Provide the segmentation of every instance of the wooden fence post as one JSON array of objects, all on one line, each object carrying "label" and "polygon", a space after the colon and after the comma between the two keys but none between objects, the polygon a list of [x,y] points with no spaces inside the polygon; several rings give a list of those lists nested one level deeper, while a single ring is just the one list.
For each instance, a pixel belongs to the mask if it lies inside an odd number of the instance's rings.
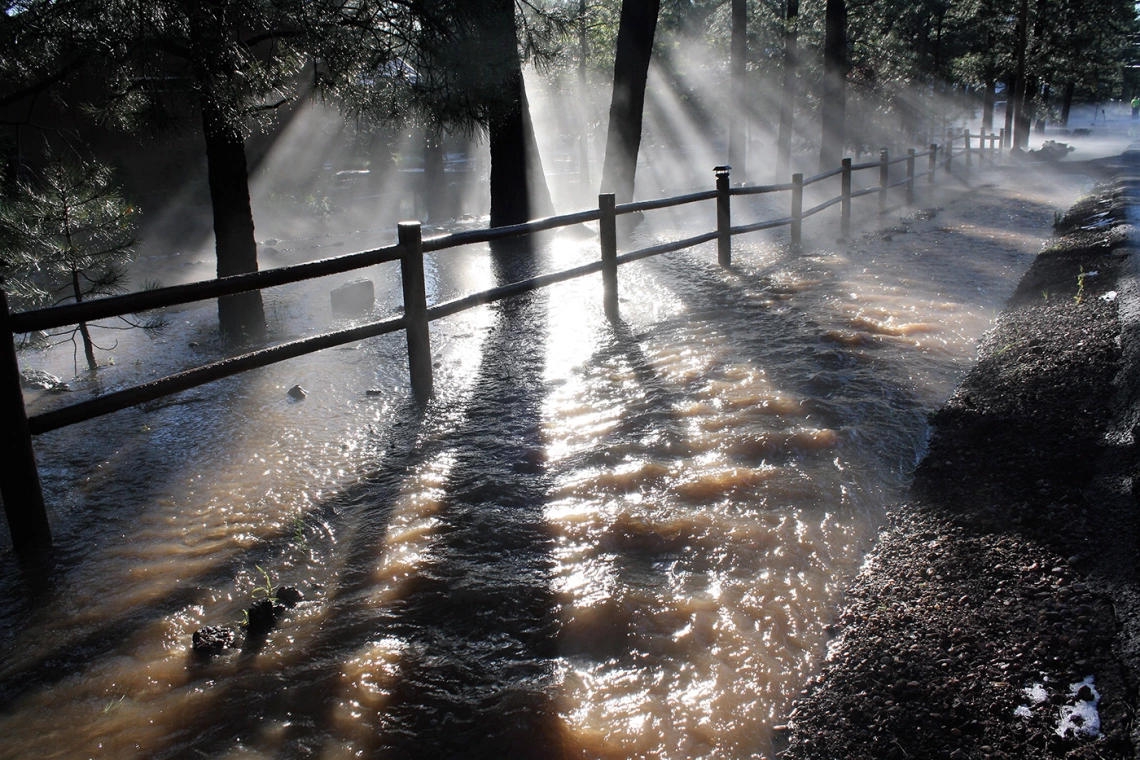
[{"label": "wooden fence post", "polygon": [[998,157],[999,161],[1003,159],[1004,154],[1004,150],[1006,146],[1006,132],[1004,127],[1000,129],[1000,140],[998,148]]},{"label": "wooden fence post", "polygon": [[407,321],[406,332],[411,383],[414,398],[421,406],[429,400],[433,391],[433,374],[428,323],[421,226],[419,222],[400,222],[398,226],[398,241],[404,250],[401,259],[401,270],[405,317]]},{"label": "wooden fence post", "polygon": [[906,169],[907,169],[906,196],[906,202],[908,206],[912,206],[914,202],[915,172],[915,156],[916,152],[914,148],[909,148],[907,154]]},{"label": "wooden fence post", "polygon": [[954,139],[951,130],[947,130],[945,144],[947,149],[945,167],[948,178],[952,178],[952,163],[954,151]]},{"label": "wooden fence post", "polygon": [[938,145],[934,143],[930,143],[929,149],[928,184],[933,186],[935,183],[935,177],[937,165],[937,159]]},{"label": "wooden fence post", "polygon": [[598,200],[600,215],[600,246],[601,250],[604,312],[609,320],[616,320],[618,316],[617,242],[616,223],[616,196],[612,193],[599,194]]},{"label": "wooden fence post", "polygon": [[802,241],[802,216],[803,194],[803,173],[795,173],[792,177],[791,216],[790,232],[791,242],[792,246],[800,246]]},{"label": "wooden fence post", "polygon": [[849,156],[842,159],[841,166],[842,171],[840,176],[841,180],[841,238],[845,240],[850,237],[851,227],[851,172],[852,160]]},{"label": "wooden fence post", "polygon": [[731,246],[730,167],[726,166],[714,167],[717,195],[718,261],[721,267],[729,267],[731,263]]},{"label": "wooden fence post", "polygon": [[880,214],[885,213],[887,205],[887,200],[889,180],[889,155],[887,147],[880,150],[879,185],[879,210]]},{"label": "wooden fence post", "polygon": [[14,337],[9,325],[9,310],[6,294],[0,288],[0,390],[0,419],[5,420],[0,426],[0,490],[14,550],[19,553],[50,546],[51,534],[33,449],[23,399],[19,367],[15,349]]},{"label": "wooden fence post", "polygon": [[965,155],[965,172],[968,176],[972,164],[971,149],[971,136],[967,127],[963,132]]}]

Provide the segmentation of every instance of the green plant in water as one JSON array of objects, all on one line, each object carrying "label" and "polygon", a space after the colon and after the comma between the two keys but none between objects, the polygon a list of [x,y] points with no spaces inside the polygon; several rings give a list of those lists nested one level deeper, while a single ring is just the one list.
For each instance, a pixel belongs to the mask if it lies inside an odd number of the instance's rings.
[{"label": "green plant in water", "polygon": [[1078,289],[1077,293],[1074,298],[1075,302],[1079,305],[1083,302],[1084,295],[1086,274],[1083,270],[1083,266],[1082,266],[1078,275],[1077,281]]},{"label": "green plant in water", "polygon": [[1048,302],[1049,298],[1049,292],[1046,290],[1041,292],[1045,301]]},{"label": "green plant in water", "polygon": [[[267,571],[263,569],[260,565],[256,565],[257,570],[262,574],[264,581],[264,585],[255,586],[250,595],[256,597],[259,593],[263,593],[268,600],[275,601],[275,596],[273,583],[271,578]],[[246,621],[248,624],[248,611],[246,614]]]},{"label": "green plant in water", "polygon": [[304,529],[305,527],[302,515],[298,515],[294,518],[293,525],[294,530],[293,539],[295,543],[302,547],[307,547],[307,540],[305,536]]}]

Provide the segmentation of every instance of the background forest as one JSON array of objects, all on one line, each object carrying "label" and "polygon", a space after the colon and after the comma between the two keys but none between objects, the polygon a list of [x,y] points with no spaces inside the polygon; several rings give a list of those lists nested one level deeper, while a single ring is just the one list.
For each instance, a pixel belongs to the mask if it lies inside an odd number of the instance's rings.
[{"label": "background forest", "polygon": [[[133,249],[127,237],[96,257],[51,241],[24,220],[58,177],[100,177],[101,223],[125,235],[199,175],[205,179],[219,277],[257,270],[259,257],[249,179],[287,123],[306,108],[321,107],[341,147],[334,159],[295,165],[296,184],[275,188],[274,202],[313,219],[326,217],[356,195],[377,198],[394,213],[440,221],[489,210],[493,227],[549,214],[557,206],[589,204],[598,189],[633,198],[636,168],[652,149],[683,158],[704,176],[708,161],[733,165],[733,180],[785,178],[791,163],[810,155],[820,168],[836,166],[841,155],[938,141],[949,126],[975,122],[986,131],[1006,130],[1008,144],[1027,149],[1031,130],[1066,129],[1074,103],[1093,104],[1108,119],[1108,104],[1139,94],[1135,7],[1124,0],[835,0],[768,2],[753,0],[215,0],[208,2],[109,0],[25,0],[5,3],[0,20],[0,72],[6,289],[19,306],[42,305],[110,293]],[[259,292],[221,299],[218,314],[223,336],[259,340],[266,322]],[[412,206],[378,189],[400,171],[420,175]],[[552,103],[537,135],[528,85]],[[467,207],[453,199],[448,174],[469,173]],[[647,127],[642,117],[665,99],[675,112]],[[62,191],[82,198],[85,188],[75,185]]]}]

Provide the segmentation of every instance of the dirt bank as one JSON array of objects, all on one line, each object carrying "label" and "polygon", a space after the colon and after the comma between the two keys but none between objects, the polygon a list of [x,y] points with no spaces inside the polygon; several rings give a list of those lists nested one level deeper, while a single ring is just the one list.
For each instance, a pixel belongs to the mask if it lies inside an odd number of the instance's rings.
[{"label": "dirt bank", "polygon": [[891,510],[890,523],[850,590],[850,604],[837,622],[831,657],[790,714],[783,758],[1120,758],[1137,756],[1133,724],[1138,664],[1135,502],[1129,490],[1137,462],[1133,444],[1137,296],[1131,272],[1126,182],[1118,179],[1073,207],[1059,225],[1059,238],[1037,258],[981,348],[979,362],[943,409],[933,416],[930,450],[918,469],[908,502]]}]

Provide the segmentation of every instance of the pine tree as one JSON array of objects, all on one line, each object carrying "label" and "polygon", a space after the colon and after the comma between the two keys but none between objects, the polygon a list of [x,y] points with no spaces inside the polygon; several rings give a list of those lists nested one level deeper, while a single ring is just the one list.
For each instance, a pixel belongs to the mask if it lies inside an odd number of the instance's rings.
[{"label": "pine tree", "polygon": [[[98,164],[54,159],[48,163],[35,183],[21,183],[15,195],[0,206],[0,231],[5,251],[4,272],[5,288],[14,302],[27,307],[84,301],[121,292],[126,281],[125,266],[134,256],[137,209],[124,200],[113,182],[110,168]],[[76,343],[78,335],[90,371],[98,368],[95,351],[99,347],[90,334],[93,326],[81,321],[75,328],[52,336]],[[165,324],[161,314],[142,318],[120,318],[125,326],[156,330]]]}]

